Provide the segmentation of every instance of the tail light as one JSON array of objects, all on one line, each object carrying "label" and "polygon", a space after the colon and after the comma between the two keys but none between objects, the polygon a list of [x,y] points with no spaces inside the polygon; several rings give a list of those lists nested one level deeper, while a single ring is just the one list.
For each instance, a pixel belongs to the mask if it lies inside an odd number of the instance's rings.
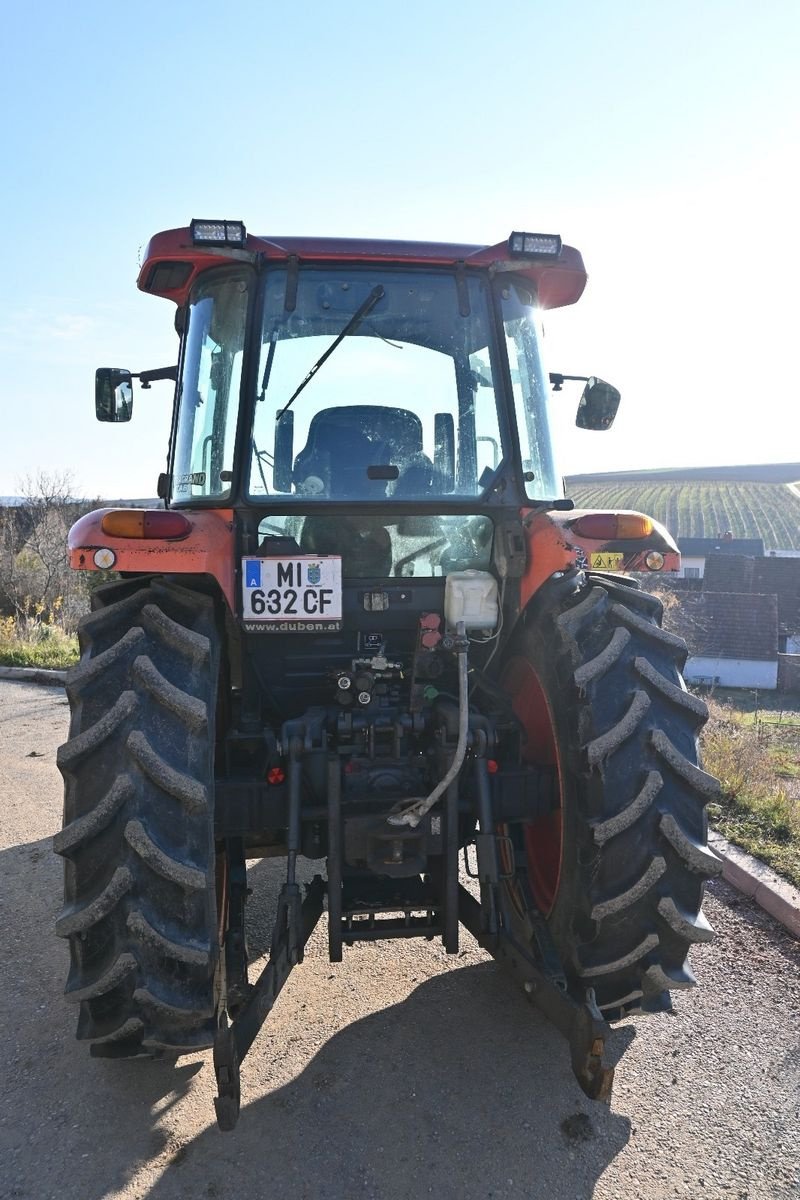
[{"label": "tail light", "polygon": [[186,537],[192,529],[188,519],[180,513],[166,510],[150,510],[116,510],[106,513],[101,520],[101,528],[106,535],[122,538],[163,539],[174,540]]},{"label": "tail light", "polygon": [[571,530],[579,535],[590,539],[607,541],[620,540],[636,540],[649,537],[653,533],[654,523],[648,516],[633,512],[598,512],[584,515],[570,523]]}]

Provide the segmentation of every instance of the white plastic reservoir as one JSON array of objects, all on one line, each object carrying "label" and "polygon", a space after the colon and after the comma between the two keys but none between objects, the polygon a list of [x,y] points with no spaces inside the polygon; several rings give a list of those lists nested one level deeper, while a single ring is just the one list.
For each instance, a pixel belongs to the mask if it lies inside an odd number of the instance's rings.
[{"label": "white plastic reservoir", "polygon": [[445,617],[448,628],[455,629],[459,622],[463,622],[466,630],[481,630],[488,631],[496,628],[499,616],[498,591],[497,581],[490,573],[478,570],[464,570],[447,575],[445,585]]}]

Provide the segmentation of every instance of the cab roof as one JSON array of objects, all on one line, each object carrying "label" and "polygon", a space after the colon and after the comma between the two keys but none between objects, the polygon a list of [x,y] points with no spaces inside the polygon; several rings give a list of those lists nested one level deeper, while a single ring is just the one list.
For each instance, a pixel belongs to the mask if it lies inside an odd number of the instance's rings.
[{"label": "cab roof", "polygon": [[467,270],[487,270],[491,273],[510,272],[528,279],[533,285],[541,308],[553,308],[575,303],[583,292],[587,277],[580,252],[565,244],[556,260],[511,258],[507,240],[492,246],[462,244],[369,239],[305,237],[265,237],[248,234],[243,247],[194,245],[189,226],[157,233],[148,243],[137,286],[143,291],[184,304],[198,274],[206,269],[228,263],[263,261],[279,263],[295,259],[301,264],[353,264],[382,263],[403,266],[462,266]]}]

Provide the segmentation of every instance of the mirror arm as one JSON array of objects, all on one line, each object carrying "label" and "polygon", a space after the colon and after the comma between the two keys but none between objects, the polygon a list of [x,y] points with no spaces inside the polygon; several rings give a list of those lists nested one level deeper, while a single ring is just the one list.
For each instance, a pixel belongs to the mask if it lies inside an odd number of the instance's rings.
[{"label": "mirror arm", "polygon": [[556,373],[549,373],[549,379],[554,391],[561,391],[565,381],[577,381],[588,382],[589,377]]},{"label": "mirror arm", "polygon": [[173,366],[145,371],[138,373],[131,373],[132,378],[139,378],[142,389],[146,390],[150,388],[152,382],[163,380],[170,380],[176,383],[178,366]]}]

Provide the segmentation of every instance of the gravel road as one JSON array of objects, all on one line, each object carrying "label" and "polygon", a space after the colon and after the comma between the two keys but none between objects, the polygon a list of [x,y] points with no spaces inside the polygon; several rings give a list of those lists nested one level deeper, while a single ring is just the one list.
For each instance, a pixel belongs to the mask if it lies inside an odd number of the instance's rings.
[{"label": "gravel road", "polygon": [[[304,965],[295,972],[245,1065],[242,1117],[235,1133],[221,1135],[213,1122],[210,1053],[163,1062],[94,1060],[73,1038],[74,1013],[61,996],[68,954],[52,930],[60,901],[61,865],[49,846],[61,816],[61,790],[54,752],[66,733],[68,710],[61,690],[3,681],[0,685],[1,912],[2,918],[0,1197],[25,1200],[99,1200],[104,1197],[162,1200],[256,1197],[326,1200],[452,1198],[651,1200],[672,1197],[778,1200],[800,1196],[800,947],[780,927],[721,883],[714,884],[706,907],[718,940],[692,954],[700,988],[676,996],[676,1015],[630,1021],[614,1034],[622,1055],[611,1107],[588,1102],[573,1081],[564,1044],[465,933],[461,955],[451,958],[428,942],[355,947],[336,967],[325,960],[325,928],[318,928]],[[279,884],[277,864],[254,864],[251,942],[257,953],[266,949],[269,904]]]}]

